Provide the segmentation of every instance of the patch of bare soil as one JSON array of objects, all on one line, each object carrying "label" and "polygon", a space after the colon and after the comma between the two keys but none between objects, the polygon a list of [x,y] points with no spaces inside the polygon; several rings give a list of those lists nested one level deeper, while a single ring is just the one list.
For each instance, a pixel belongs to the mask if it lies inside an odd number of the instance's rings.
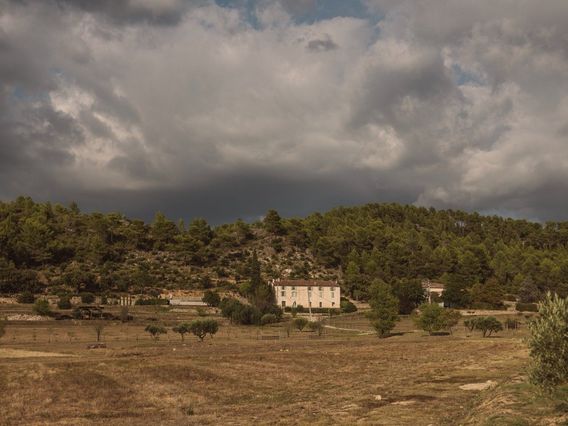
[{"label": "patch of bare soil", "polygon": [[18,349],[0,348],[0,358],[23,358],[46,357],[66,357],[73,356],[67,354],[51,352],[31,351]]}]

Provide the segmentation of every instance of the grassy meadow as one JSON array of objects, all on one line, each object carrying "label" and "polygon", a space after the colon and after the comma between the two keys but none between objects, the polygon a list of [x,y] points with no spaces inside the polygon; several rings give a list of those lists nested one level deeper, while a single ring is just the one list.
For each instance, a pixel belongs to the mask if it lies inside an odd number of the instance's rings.
[{"label": "grassy meadow", "polygon": [[[222,322],[218,334],[201,342],[191,334],[183,341],[170,328],[179,322],[199,318],[195,309],[183,307],[135,307],[131,308],[133,322],[106,321],[101,338],[108,348],[87,350],[87,345],[96,341],[95,321],[8,321],[5,335],[0,341],[0,423],[4,425],[35,425],[46,424],[79,425],[101,424],[112,425],[304,424],[441,425],[568,425],[567,389],[561,389],[552,397],[542,396],[526,382],[527,350],[523,340],[527,327],[501,332],[496,337],[484,338],[459,326],[452,335],[430,336],[416,329],[408,317],[399,322],[392,337],[381,340],[372,334],[368,321],[361,313],[326,319],[328,326],[321,337],[312,332],[293,330],[289,337],[283,324],[261,327],[231,325],[210,310],[207,315]],[[156,321],[169,328],[168,334],[155,341],[144,331],[145,325]],[[23,305],[0,305],[0,316],[30,312],[30,307]]]}]

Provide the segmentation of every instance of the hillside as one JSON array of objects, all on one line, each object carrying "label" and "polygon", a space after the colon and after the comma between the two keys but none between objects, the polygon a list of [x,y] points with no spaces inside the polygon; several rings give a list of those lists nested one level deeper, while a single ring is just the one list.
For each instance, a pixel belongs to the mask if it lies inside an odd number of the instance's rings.
[{"label": "hillside", "polygon": [[565,296],[568,292],[568,222],[540,223],[448,210],[439,210],[393,204],[371,204],[358,207],[338,208],[322,214],[316,213],[304,218],[282,218],[273,210],[269,211],[262,222],[248,224],[240,220],[213,228],[203,219],[194,219],[188,224],[172,222],[159,212],[151,224],[119,214],[81,213],[77,205],[64,206],[47,203],[36,203],[29,198],[21,197],[12,202],[0,203],[0,293],[9,294],[25,291],[54,293],[63,290],[103,292],[151,292],[158,289],[190,289],[215,287],[236,288],[247,274],[247,261],[253,252],[257,252],[265,278],[280,277],[339,279],[344,290],[352,297],[365,300],[367,287],[375,278],[399,287],[423,279],[440,280],[446,283],[450,303],[456,306],[492,303],[506,294],[521,295],[523,300],[530,301],[549,289]]}]

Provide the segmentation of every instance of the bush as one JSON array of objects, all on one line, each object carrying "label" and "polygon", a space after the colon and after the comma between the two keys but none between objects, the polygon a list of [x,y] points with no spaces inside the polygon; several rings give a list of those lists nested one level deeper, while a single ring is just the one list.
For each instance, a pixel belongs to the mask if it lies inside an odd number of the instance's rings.
[{"label": "bush", "polygon": [[81,299],[81,303],[86,304],[91,304],[95,302],[95,295],[91,293],[85,292],[81,293],[79,295]]},{"label": "bush", "polygon": [[516,303],[516,310],[522,312],[538,312],[538,305],[535,303],[527,303],[520,302]]},{"label": "bush", "polygon": [[320,336],[322,335],[324,326],[323,325],[320,321],[309,321],[307,324],[308,329],[309,329],[312,331],[317,332],[318,336]]},{"label": "bush", "polygon": [[298,317],[293,320],[293,326],[300,331],[301,331],[305,328],[308,323],[308,321],[307,319],[302,317]]},{"label": "bush", "polygon": [[58,302],[57,305],[59,309],[72,309],[73,306],[72,305],[71,300],[69,296],[64,296],[60,297]]},{"label": "bush", "polygon": [[[424,304],[419,307],[418,312],[414,315],[413,319],[417,327],[418,327],[432,335],[436,332],[443,330],[448,330],[451,332],[452,327],[458,323],[461,315],[458,311],[451,309],[446,309],[441,307],[437,304]],[[464,323],[468,322],[472,320],[467,320]]]},{"label": "bush", "polygon": [[561,298],[557,295],[552,296],[549,292],[539,307],[539,317],[528,324],[531,334],[528,342],[531,356],[533,360],[530,372],[530,378],[531,382],[550,392],[557,386],[568,382],[568,299]]},{"label": "bush", "polygon": [[39,315],[43,316],[47,316],[51,314],[51,310],[49,306],[49,302],[46,300],[42,299],[38,299],[34,304],[33,309],[33,311]]},{"label": "bush", "polygon": [[492,316],[487,317],[482,317],[478,318],[475,322],[475,329],[476,329],[482,332],[483,337],[489,337],[492,333],[496,333],[503,330],[503,326],[502,323]]},{"label": "bush", "polygon": [[205,303],[209,306],[214,307],[218,307],[221,301],[220,297],[218,293],[210,290],[206,290],[202,299],[202,301]]},{"label": "bush", "polygon": [[264,314],[261,318],[261,325],[263,325],[272,324],[278,322],[278,319],[276,315],[272,314],[268,313],[270,314]]},{"label": "bush", "polygon": [[390,287],[385,283],[379,280],[373,282],[369,292],[371,296],[369,302],[371,309],[368,316],[371,320],[371,324],[376,331],[379,338],[383,338],[388,336],[395,325],[399,318],[398,314],[399,310],[399,300],[393,295]]},{"label": "bush", "polygon": [[345,300],[341,300],[340,304],[340,308],[342,312],[347,313],[357,312],[357,307],[350,301],[346,299]]},{"label": "bush", "polygon": [[21,304],[33,304],[36,300],[34,295],[30,292],[22,292],[17,298],[17,302]]}]

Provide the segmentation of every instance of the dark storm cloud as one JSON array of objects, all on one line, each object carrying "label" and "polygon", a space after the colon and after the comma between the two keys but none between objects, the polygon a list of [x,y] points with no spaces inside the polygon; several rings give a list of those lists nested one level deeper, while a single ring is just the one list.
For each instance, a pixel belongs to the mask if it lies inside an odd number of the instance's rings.
[{"label": "dark storm cloud", "polygon": [[76,200],[88,210],[119,210],[148,219],[159,209],[173,218],[203,216],[215,222],[242,218],[255,219],[273,206],[288,216],[349,204],[373,201],[394,201],[513,214],[537,219],[560,218],[567,209],[568,155],[568,49],[568,4],[564,0],[520,1],[512,8],[508,0],[466,2],[442,0],[368,0],[370,19],[349,18],[344,14],[328,19],[299,21],[302,15],[316,16],[325,3],[312,0],[275,0],[223,2],[224,8],[211,1],[155,0],[82,1],[78,0],[18,1],[0,0],[0,197],[5,200],[22,194],[64,202]]}]

